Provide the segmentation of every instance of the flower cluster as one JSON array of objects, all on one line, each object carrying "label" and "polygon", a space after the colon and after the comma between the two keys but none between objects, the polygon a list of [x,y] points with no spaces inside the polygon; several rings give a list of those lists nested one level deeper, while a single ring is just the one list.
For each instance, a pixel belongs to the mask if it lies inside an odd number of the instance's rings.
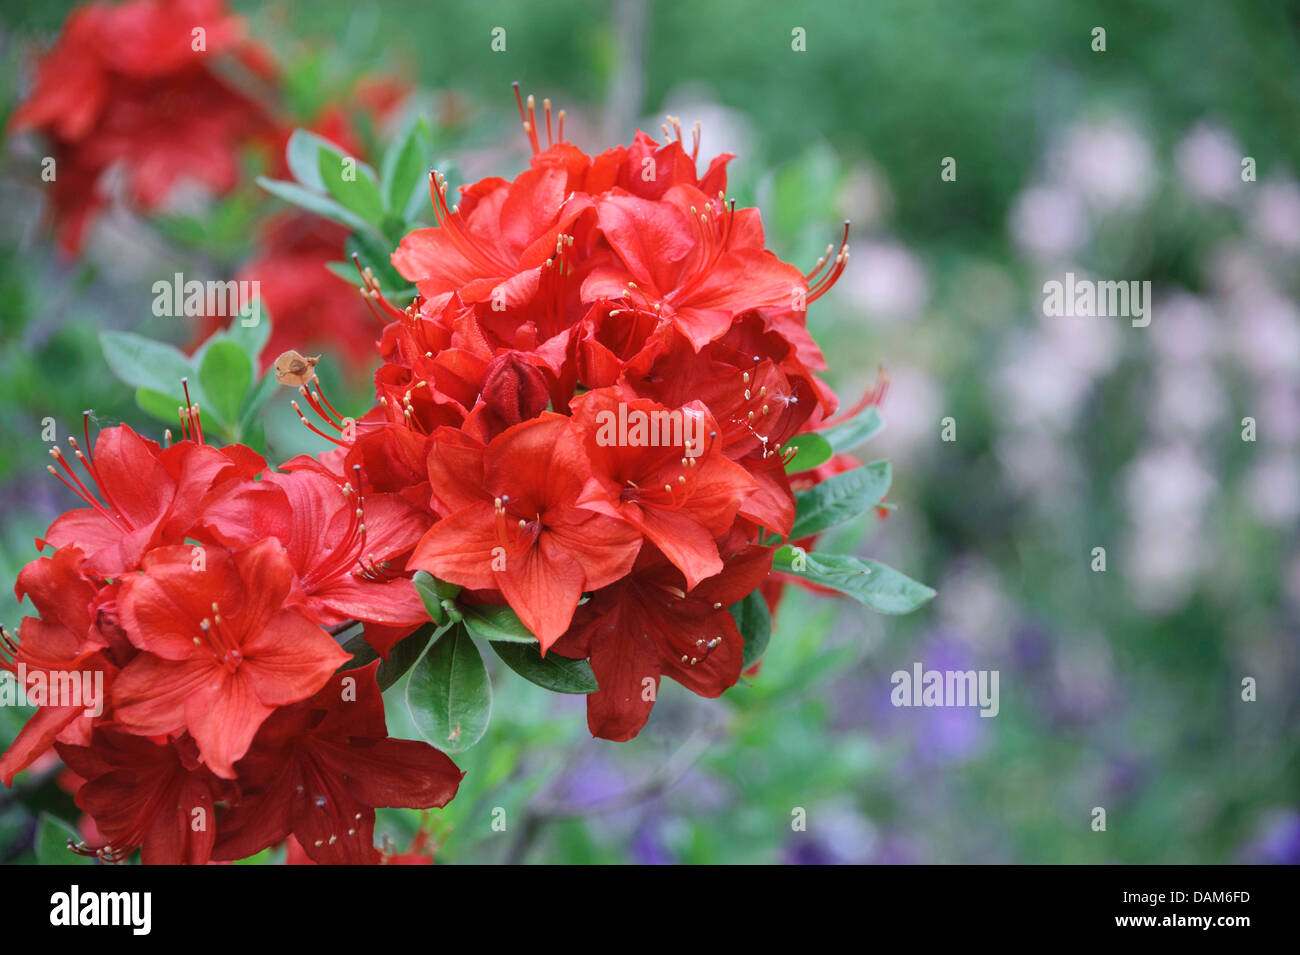
[{"label": "flower cluster", "polygon": [[449,758],[425,743],[388,738],[375,664],[358,669],[326,628],[348,619],[404,625],[426,616],[408,580],[393,577],[386,568],[416,543],[422,528],[413,508],[391,494],[365,500],[355,488],[311,470],[272,473],[258,454],[239,444],[219,449],[204,443],[199,410],[194,405],[183,410],[183,440],[161,447],[123,425],[100,432],[92,447],[69,440],[78,468],[56,447],[51,471],[87,504],[58,517],[38,545],[55,548],[22,570],[16,592],[31,599],[40,616],[23,619],[18,640],[2,630],[0,664],[25,686],[45,688],[41,706],[0,761],[0,779],[6,784],[53,746],[82,781],[75,801],[92,819],[105,844],[86,850],[116,861],[141,846],[145,863],[173,864],[245,857],[294,835],[309,858],[322,863],[372,863],[375,806],[442,807],[455,795],[461,775]]},{"label": "flower cluster", "polygon": [[[57,518],[38,546],[54,549],[25,568],[17,584],[40,614],[23,620],[19,640],[5,634],[0,666],[28,681],[104,677],[105,691],[92,710],[81,700],[50,696],[0,762],[5,784],[53,746],[80,780],[76,802],[93,820],[102,858],[119,859],[140,846],[146,863],[239,859],[285,840],[314,862],[381,862],[372,840],[375,807],[440,807],[454,796],[461,774],[440,748],[455,752],[461,724],[427,743],[388,738],[377,668],[400,640],[428,635],[502,612],[514,620],[538,668],[557,658],[586,662],[588,728],[599,738],[630,740],[645,726],[664,676],[703,696],[718,697],[752,664],[734,608],[752,600],[774,607],[786,578],[773,570],[776,547],[791,535],[805,541],[826,524],[797,517],[796,492],[839,477],[853,461],[826,452],[805,470],[791,467],[801,436],[829,426],[838,401],[816,374],[826,363],[806,328],[806,307],[832,287],[848,260],[847,233],[807,275],[767,251],[758,212],[727,199],[726,154],[698,172],[698,129],[689,148],[675,120],[662,143],[639,131],[633,142],[591,157],[563,139],[563,113],[539,123],[532,99],[517,102],[533,153],[528,169],[511,181],[494,177],[463,187],[453,207],[442,175],[430,176],[436,226],[407,233],[391,259],[419,293],[404,309],[387,302],[371,271],[362,269],[364,299],[384,321],[374,407],[358,419],[340,413],[323,393],[312,360],[289,351],[274,363],[280,383],[298,387],[302,422],[337,446],[319,457],[297,456],[275,469],[249,447],[207,445],[197,406],[180,407],[181,440],[157,445],[123,425],[69,444],[80,470],[56,447],[51,471],[87,505]],[[358,623],[373,653],[350,653],[339,645]],[[858,493],[867,508],[885,491]]]},{"label": "flower cluster", "polygon": [[[268,54],[245,35],[242,21],[225,10],[222,0],[131,0],[121,5],[97,3],[80,7],[70,16],[55,46],[38,62],[34,89],[10,119],[9,133],[38,129],[50,143],[53,166],[51,207],[63,248],[72,253],[81,247],[88,225],[104,204],[108,170],[119,166],[126,174],[127,198],[144,212],[159,209],[183,180],[198,182],[220,194],[238,185],[240,149],[249,144],[274,145],[277,125],[264,104],[244,87],[271,82],[276,72]],[[242,86],[226,77],[232,68],[248,79]]]},{"label": "flower cluster", "polygon": [[826,363],[806,328],[806,305],[830,289],[847,262],[847,234],[807,276],[766,249],[758,211],[738,208],[726,195],[726,154],[698,173],[698,129],[689,148],[676,122],[660,144],[641,131],[631,143],[590,157],[555,133],[549,101],[540,124],[532,97],[518,106],[533,152],[529,168],[512,181],[492,177],[462,188],[454,207],[442,176],[430,177],[437,226],[408,233],[391,258],[421,294],[405,311],[387,305],[391,320],[380,343],[385,362],[376,375],[378,406],[358,422],[356,438],[336,459],[360,468],[376,490],[399,494],[427,509],[432,523],[408,565],[465,588],[487,603],[508,603],[546,651],[590,660],[600,689],[588,697],[588,724],[594,735],[623,741],[636,735],[648,717],[660,677],[668,676],[704,696],[719,696],[742,672],[742,637],[728,608],[758,588],[770,571],[772,548],[760,546],[761,530],[788,535],[796,510],[786,467],[796,433],[818,426],[835,410],[836,397],[815,375]]},{"label": "flower cluster", "polygon": [[[289,135],[299,123],[361,159],[366,153],[351,117],[355,110],[381,123],[392,115],[410,90],[394,79],[361,77],[346,93],[346,103],[330,101],[315,116],[286,116],[284,76],[271,52],[249,39],[246,21],[226,9],[224,0],[128,0],[123,4],[93,3],[76,8],[54,44],[36,61],[33,87],[9,120],[7,134],[38,132],[45,142],[50,215],[65,253],[79,253],[96,218],[113,199],[144,215],[168,211],[182,187],[196,185],[215,195],[226,195],[248,181],[246,151],[277,174],[285,170],[282,157]],[[350,287],[327,271],[326,264],[344,258],[345,229],[314,216],[272,216],[258,224],[258,251],[234,278],[259,281],[263,303],[276,320],[267,350],[271,357],[288,348],[327,343],[358,362],[371,354],[376,327]],[[225,317],[213,316],[199,328],[204,337],[225,323]],[[122,171],[125,188],[115,190],[114,170]]]}]

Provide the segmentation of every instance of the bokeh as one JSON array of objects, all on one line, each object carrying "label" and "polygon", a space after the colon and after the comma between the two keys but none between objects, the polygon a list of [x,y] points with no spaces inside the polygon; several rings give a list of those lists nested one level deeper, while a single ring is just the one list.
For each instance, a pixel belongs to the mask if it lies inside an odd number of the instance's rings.
[{"label": "bokeh", "polygon": [[[731,192],[761,209],[772,249],[808,269],[850,218],[852,258],[841,283],[808,314],[832,366],[827,377],[848,403],[887,373],[886,427],[863,456],[894,461],[893,510],[873,527],[842,532],[834,545],[884,560],[938,589],[936,600],[909,618],[879,617],[852,603],[794,591],[786,598],[760,675],[709,701],[667,683],[646,732],[628,744],[590,740],[580,698],[560,698],[517,680],[499,694],[488,737],[457,761],[467,774],[456,802],[434,814],[382,810],[379,828],[400,848],[425,826],[441,862],[842,863],[1300,863],[1300,137],[1300,4],[891,0],[795,4],[751,1],[232,3],[286,64],[286,94],[305,119],[366,76],[404,82],[466,180],[521,170],[527,158],[509,82],[566,108],[569,137],[591,152],[676,116],[702,125],[703,153],[734,152]],[[60,253],[44,222],[39,145],[21,137],[5,142],[0,194],[0,620],[13,625],[23,613],[8,587],[69,495],[46,474],[45,418],[71,424],[89,407],[96,422],[158,430],[109,372],[97,340],[103,329],[130,330],[185,346],[203,334],[191,319],[154,317],[152,283],[177,271],[228,278],[254,253],[246,223],[269,199],[252,181],[219,201],[188,193],[157,218],[107,211],[76,259]],[[1000,712],[892,707],[890,675],[914,664],[1000,671]],[[55,764],[36,766],[0,795],[0,861],[32,862],[37,813],[78,819]],[[48,45],[73,5],[53,0],[39,5],[5,3],[0,18],[0,106],[7,117],[26,90],[33,52]],[[1152,283],[1151,321],[1044,316],[1043,284],[1068,274]],[[336,401],[367,407],[367,360],[347,352],[325,332],[312,342]],[[267,409],[268,458],[319,449],[283,399]],[[0,744],[7,744],[30,711],[0,707]],[[358,137],[382,143],[386,129],[361,122]],[[506,50],[490,49],[493,28],[505,28]],[[402,732],[401,705],[390,705],[390,727]],[[806,50],[792,50],[793,28],[806,31]]]}]

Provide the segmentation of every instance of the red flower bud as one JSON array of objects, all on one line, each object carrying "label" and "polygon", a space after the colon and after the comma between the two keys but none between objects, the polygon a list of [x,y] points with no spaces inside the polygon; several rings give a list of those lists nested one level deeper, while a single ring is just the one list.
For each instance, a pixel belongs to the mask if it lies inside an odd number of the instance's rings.
[{"label": "red flower bud", "polygon": [[496,357],[489,364],[485,372],[481,396],[484,402],[508,427],[536,417],[548,407],[549,395],[546,380],[540,369],[516,352],[507,352]]}]

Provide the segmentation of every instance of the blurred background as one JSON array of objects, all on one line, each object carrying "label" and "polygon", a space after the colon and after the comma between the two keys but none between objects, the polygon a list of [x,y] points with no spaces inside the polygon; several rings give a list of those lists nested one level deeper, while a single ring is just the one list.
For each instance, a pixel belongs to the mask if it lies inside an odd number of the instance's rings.
[{"label": "blurred background", "polygon": [[[889,0],[876,2],[632,1],[370,3],[231,3],[281,63],[288,107],[307,124],[364,80],[391,79],[412,91],[392,115],[421,111],[465,180],[520,172],[527,161],[509,82],[567,109],[568,138],[592,153],[674,116],[703,125],[702,157],[732,151],[731,192],[761,209],[771,249],[807,270],[849,217],[853,258],[840,284],[810,311],[808,324],[832,363],[828,378],[848,405],[887,369],[886,427],[861,456],[894,461],[893,513],[874,528],[849,529],[823,546],[873,555],[938,589],[938,598],[910,618],[877,617],[852,602],[789,593],[758,678],[708,702],[667,681],[648,728],[630,744],[590,740],[580,697],[558,697],[499,671],[490,733],[456,762],[468,773],[456,802],[425,820],[441,862],[1300,863],[1300,183],[1300,3],[1191,4],[1178,0],[1092,2]],[[156,216],[108,207],[74,258],[58,250],[43,217],[39,140],[13,135],[5,141],[0,208],[0,619],[12,627],[22,615],[9,587],[41,532],[72,497],[45,473],[44,418],[70,428],[83,410],[158,433],[104,364],[97,333],[121,328],[191,347],[204,333],[192,319],[153,317],[151,284],[178,271],[222,279],[267,252],[248,223],[283,207],[253,185],[254,159],[239,188],[219,199],[184,192]],[[1152,323],[1141,329],[1120,318],[1044,318],[1042,283],[1065,274],[1152,282]],[[1001,711],[892,708],[890,674],[913,665],[999,670]],[[72,3],[0,4],[0,102],[7,117],[30,86],[32,56],[52,42]],[[36,766],[0,797],[0,860],[31,861],[34,812],[78,816],[54,769]],[[367,312],[357,303],[347,341],[315,323],[309,295],[299,349],[317,348],[337,406],[367,407]],[[279,399],[264,414],[270,459],[318,448]],[[418,812],[381,811],[379,830],[404,847],[422,823]],[[385,142],[374,108],[349,117],[362,145]],[[8,743],[28,712],[0,707],[0,746]],[[401,694],[394,690],[389,728],[403,732]],[[1093,807],[1106,808],[1106,832],[1092,831]],[[957,440],[941,441],[941,420],[951,417]],[[1242,701],[1243,679],[1257,681],[1257,699]],[[1106,548],[1106,571],[1094,571],[1093,548]],[[505,28],[505,50],[491,50],[493,28]],[[805,30],[806,51],[792,50],[793,28]],[[1095,26],[1106,29],[1105,52],[1093,51]],[[956,179],[940,179],[944,158],[955,159]]]}]

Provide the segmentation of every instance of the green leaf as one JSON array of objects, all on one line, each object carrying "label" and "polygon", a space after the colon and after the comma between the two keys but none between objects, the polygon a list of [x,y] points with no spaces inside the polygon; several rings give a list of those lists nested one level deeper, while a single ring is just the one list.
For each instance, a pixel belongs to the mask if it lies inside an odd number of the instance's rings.
[{"label": "green leaf", "polygon": [[425,571],[417,571],[413,578],[413,583],[431,619],[439,624],[445,623],[447,618],[446,612],[442,605],[444,600],[454,599],[460,588],[442,581]]},{"label": "green leaf", "polygon": [[[255,366],[269,339],[271,331],[271,321],[264,302],[259,302],[257,313],[246,307],[233,319],[225,334],[229,340],[239,345],[252,361]],[[254,323],[245,325],[246,318]]]},{"label": "green leaf", "polygon": [[883,564],[847,555],[818,554],[799,551],[787,544],[776,552],[773,565],[775,570],[796,575],[831,588],[854,598],[877,612],[888,614],[906,614],[936,596],[934,590]]},{"label": "green leaf", "polygon": [[537,644],[527,644],[516,642],[492,641],[490,645],[500,658],[515,672],[532,683],[555,692],[574,694],[586,694],[596,692],[599,688],[593,671],[587,660],[566,658],[552,652],[543,657]]},{"label": "green leaf", "polygon": [[178,409],[183,403],[181,399],[146,388],[137,388],[135,397],[138,406],[148,414],[171,425],[176,425],[179,421]]},{"label": "green leaf", "polygon": [[212,343],[204,354],[199,372],[199,382],[208,402],[205,410],[211,409],[220,423],[230,426],[236,426],[240,419],[240,410],[252,383],[253,369],[251,360],[242,348],[233,341],[223,340]]},{"label": "green leaf", "polygon": [[298,128],[291,135],[286,148],[286,159],[290,170],[299,183],[318,192],[326,192],[326,185],[320,174],[320,154],[323,150],[336,156],[344,154],[342,147],[306,129]]},{"label": "green leaf", "polygon": [[835,452],[848,451],[870,439],[884,427],[884,422],[876,406],[869,405],[853,418],[820,432],[821,436],[829,443]]},{"label": "green leaf", "polygon": [[492,709],[492,689],[479,651],[464,627],[454,626],[430,645],[412,670],[406,688],[406,701],[414,726],[423,738],[439,749],[450,754],[462,752],[476,744],[486,731]]},{"label": "green leaf", "polygon": [[260,410],[279,388],[280,384],[273,371],[267,371],[256,386],[247,392],[241,405],[239,421],[241,431],[247,430]]},{"label": "green leaf", "polygon": [[480,605],[469,607],[464,605],[460,608],[464,618],[464,622],[473,635],[488,641],[536,644],[538,640],[525,626],[509,606],[499,605]]},{"label": "green leaf", "polygon": [[789,536],[790,540],[798,540],[857,517],[878,503],[888,490],[891,480],[890,462],[881,460],[831,477],[810,489],[796,493],[796,517]]},{"label": "green leaf", "polygon": [[[368,267],[385,293],[410,286],[410,282],[400,275],[392,264],[391,257],[393,246],[376,238],[371,233],[357,233],[348,237],[345,244],[347,254],[357,256],[362,267]],[[352,264],[352,277],[357,283],[361,280],[356,271],[356,266]]]},{"label": "green leaf", "polygon": [[405,135],[396,140],[388,149],[381,163],[381,179],[383,194],[388,212],[404,219],[407,204],[416,187],[427,178],[432,140],[432,135],[427,124],[422,118],[418,118],[406,131]]},{"label": "green leaf", "polygon": [[314,214],[338,223],[356,231],[368,230],[372,227],[364,218],[351,211],[329,197],[312,191],[294,182],[275,180],[259,176],[256,181],[261,187],[275,196]]},{"label": "green leaf", "polygon": [[[164,395],[181,395],[181,379],[194,374],[189,361],[177,348],[129,332],[105,331],[99,337],[105,360],[116,376],[124,382],[138,388],[147,388]],[[174,407],[170,416],[176,415]]]},{"label": "green leaf", "polygon": [[798,451],[785,468],[787,473],[794,473],[815,468],[829,460],[834,452],[830,444],[820,435],[813,433],[802,433],[796,435],[787,443],[787,447],[794,446]]},{"label": "green leaf", "polygon": [[[372,170],[357,158],[321,150],[319,154],[319,166],[320,174],[330,195],[342,205],[370,224],[379,227],[385,216],[384,205]],[[349,165],[352,178],[345,179],[345,166]]]},{"label": "green leaf", "polygon": [[747,669],[760,659],[768,646],[771,634],[771,616],[761,591],[756,590],[740,601],[732,605],[729,609],[744,640],[743,647],[742,668]]},{"label": "green leaf", "polygon": [[388,659],[382,661],[375,676],[381,691],[385,691],[397,683],[406,672],[414,665],[426,648],[432,636],[439,636],[446,628],[435,629],[431,622],[423,626],[391,648]]},{"label": "green leaf", "polygon": [[95,865],[95,858],[74,854],[68,847],[69,840],[78,843],[82,841],[78,832],[63,820],[43,811],[39,816],[35,847],[35,854],[39,865]]}]

